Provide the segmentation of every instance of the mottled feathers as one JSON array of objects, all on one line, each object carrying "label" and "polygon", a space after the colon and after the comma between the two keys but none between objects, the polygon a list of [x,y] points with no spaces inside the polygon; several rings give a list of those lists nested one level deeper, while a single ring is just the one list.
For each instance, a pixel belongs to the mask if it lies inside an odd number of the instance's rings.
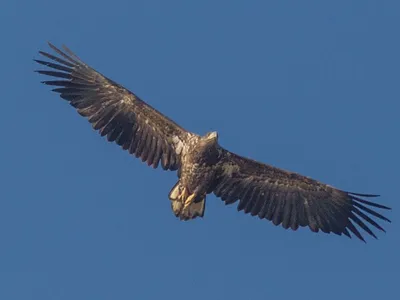
[{"label": "mottled feathers", "polygon": [[[271,221],[275,225],[281,225],[285,228],[294,230],[307,226],[314,232],[334,233],[351,237],[351,233],[363,241],[363,237],[356,225],[375,238],[376,236],[369,226],[385,231],[373,218],[391,222],[373,208],[391,209],[361,198],[371,198],[377,195],[360,194],[342,191],[313,179],[298,174],[285,171],[232,153],[217,144],[219,156],[216,161],[208,162],[209,168],[203,167],[203,171],[213,170],[216,174],[208,184],[206,193],[213,193],[227,204],[238,202],[237,207],[239,211]],[[109,141],[114,142],[155,169],[160,164],[164,170],[176,170],[181,178],[182,156],[196,139],[190,138],[196,135],[187,131],[143,101],[136,95],[120,85],[96,71],[84,63],[66,47],[62,51],[51,44],[48,44],[59,56],[40,51],[39,53],[49,60],[34,60],[39,64],[47,66],[49,70],[41,70],[37,72],[54,78],[42,82],[54,87],[53,91],[58,93],[76,109],[78,113],[87,119],[97,131]],[[193,216],[204,216],[205,194],[202,202],[193,203]],[[179,210],[182,204],[171,198],[174,213]]]},{"label": "mottled feathers", "polygon": [[361,240],[365,241],[358,229],[353,225],[356,224],[366,232],[376,238],[376,236],[367,225],[367,223],[384,232],[383,228],[366,214],[367,213],[379,219],[390,222],[387,218],[373,210],[369,207],[384,209],[390,208],[359,198],[363,197],[377,197],[377,195],[358,194],[342,191],[335,188],[299,174],[286,171],[237,155],[222,148],[222,157],[220,161],[220,171],[214,191],[215,195],[221,198],[227,205],[239,201],[237,208],[247,214],[271,221],[275,225],[281,225],[286,229],[296,230],[300,227],[308,226],[314,232],[320,231],[327,233],[343,234],[350,237],[350,231]]},{"label": "mottled feathers", "polygon": [[177,149],[178,141],[186,139],[188,132],[147,104],[130,91],[99,73],[84,63],[74,54],[68,48],[64,47],[65,53],[49,43],[50,47],[63,58],[57,57],[45,52],[40,51],[39,53],[52,61],[34,60],[37,62],[50,68],[51,70],[41,70],[36,72],[45,75],[55,77],[55,80],[47,80],[42,83],[56,87],[52,90],[58,93],[74,107],[80,115],[86,117],[94,129],[99,131],[101,135],[106,137],[108,141],[117,143],[125,150],[146,162],[156,169],[161,161],[162,169],[169,170],[177,170],[180,165],[179,149]]}]

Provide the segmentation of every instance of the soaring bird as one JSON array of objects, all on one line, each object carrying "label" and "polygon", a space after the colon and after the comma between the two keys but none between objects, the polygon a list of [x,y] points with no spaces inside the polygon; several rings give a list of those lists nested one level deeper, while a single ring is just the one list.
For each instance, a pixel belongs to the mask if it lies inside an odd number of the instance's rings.
[{"label": "soaring bird", "polygon": [[372,208],[387,209],[391,208],[363,199],[379,196],[344,191],[300,174],[281,169],[241,156],[223,148],[218,142],[218,132],[210,132],[203,136],[188,131],[146,103],[135,94],[87,65],[65,46],[61,50],[49,43],[50,48],[55,51],[54,55],[39,50],[39,53],[48,60],[34,60],[50,69],[35,71],[41,74],[55,77],[57,80],[48,80],[41,83],[55,87],[52,91],[56,92],[92,124],[93,129],[128,152],[154,168],[160,166],[165,170],[177,171],[178,181],[170,191],[169,196],[173,213],[181,220],[188,220],[204,216],[207,195],[213,193],[227,204],[238,203],[236,210],[271,221],[275,225],[281,224],[283,228],[295,230],[307,226],[314,232],[332,233],[352,237],[351,233],[365,242],[364,238],[355,225],[359,226],[367,233],[376,238],[368,223],[381,231],[385,231],[372,217],[390,222],[389,219],[377,212]]}]

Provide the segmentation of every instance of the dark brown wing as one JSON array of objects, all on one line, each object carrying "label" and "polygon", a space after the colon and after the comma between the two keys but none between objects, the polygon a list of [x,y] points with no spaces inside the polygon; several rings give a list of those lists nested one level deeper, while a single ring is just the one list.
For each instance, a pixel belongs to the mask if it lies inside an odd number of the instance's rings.
[{"label": "dark brown wing", "polygon": [[120,85],[99,73],[84,63],[64,45],[64,52],[49,43],[50,47],[61,57],[54,56],[45,52],[39,51],[39,53],[52,61],[34,60],[40,64],[51,68],[53,70],[39,70],[38,73],[55,77],[58,79],[42,82],[45,84],[58,87],[52,90],[59,93],[61,97],[67,101],[76,108],[79,114],[87,118],[95,130],[99,131],[102,136],[107,136],[108,141],[114,141],[124,149],[145,161],[156,169],[160,161],[163,169],[168,170],[175,170],[179,168],[181,151],[186,140],[191,134],[147,104],[134,94]]},{"label": "dark brown wing", "polygon": [[326,233],[332,232],[339,235],[344,234],[350,238],[349,230],[360,239],[366,241],[354,225],[356,224],[368,233],[376,238],[375,235],[365,223],[366,222],[383,231],[382,227],[369,217],[365,213],[386,221],[391,221],[367,206],[385,209],[391,208],[364,200],[359,197],[375,197],[376,195],[359,194],[342,191],[335,188],[299,174],[289,172],[239,156],[222,148],[222,155],[219,167],[217,182],[214,192],[216,196],[221,197],[226,204],[230,204],[239,200],[238,209],[262,219],[268,219],[276,225],[282,224],[285,229],[289,228],[297,230],[299,226],[308,226],[314,232],[322,231]]}]

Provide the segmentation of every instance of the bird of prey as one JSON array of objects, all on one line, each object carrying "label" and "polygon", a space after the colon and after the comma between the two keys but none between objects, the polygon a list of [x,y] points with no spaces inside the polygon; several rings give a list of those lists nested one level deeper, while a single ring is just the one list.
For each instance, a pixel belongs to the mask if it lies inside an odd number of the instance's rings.
[{"label": "bird of prey", "polygon": [[236,154],[222,147],[218,142],[218,132],[210,132],[203,136],[188,131],[146,103],[135,94],[121,85],[101,74],[78,58],[66,45],[61,51],[49,42],[49,47],[55,51],[54,55],[42,51],[38,52],[48,60],[34,60],[50,69],[35,71],[41,74],[55,77],[55,80],[48,80],[41,83],[55,87],[52,91],[56,92],[73,106],[81,116],[86,117],[96,131],[128,152],[154,168],[160,166],[165,170],[176,171],[179,179],[169,194],[173,213],[181,220],[190,220],[204,215],[207,194],[213,193],[227,204],[238,202],[237,209],[247,214],[271,221],[275,225],[281,224],[283,228],[295,230],[307,226],[314,232],[334,233],[338,235],[355,236],[365,242],[364,238],[355,225],[357,225],[373,237],[377,238],[367,223],[380,230],[385,231],[372,217],[390,222],[390,220],[372,208],[387,209],[391,208],[364,199],[378,196],[344,191],[297,173],[286,171]]}]

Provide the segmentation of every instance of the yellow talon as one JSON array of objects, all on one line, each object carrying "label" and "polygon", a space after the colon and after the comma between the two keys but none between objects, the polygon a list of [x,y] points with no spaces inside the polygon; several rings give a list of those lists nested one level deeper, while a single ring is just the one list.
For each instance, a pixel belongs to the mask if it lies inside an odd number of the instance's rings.
[{"label": "yellow talon", "polygon": [[187,210],[188,207],[192,204],[195,197],[195,194],[192,194],[188,197],[187,198],[185,202],[183,210]]},{"label": "yellow talon", "polygon": [[183,203],[187,197],[188,193],[187,189],[185,188],[184,187],[180,195],[180,201],[181,199]]}]

